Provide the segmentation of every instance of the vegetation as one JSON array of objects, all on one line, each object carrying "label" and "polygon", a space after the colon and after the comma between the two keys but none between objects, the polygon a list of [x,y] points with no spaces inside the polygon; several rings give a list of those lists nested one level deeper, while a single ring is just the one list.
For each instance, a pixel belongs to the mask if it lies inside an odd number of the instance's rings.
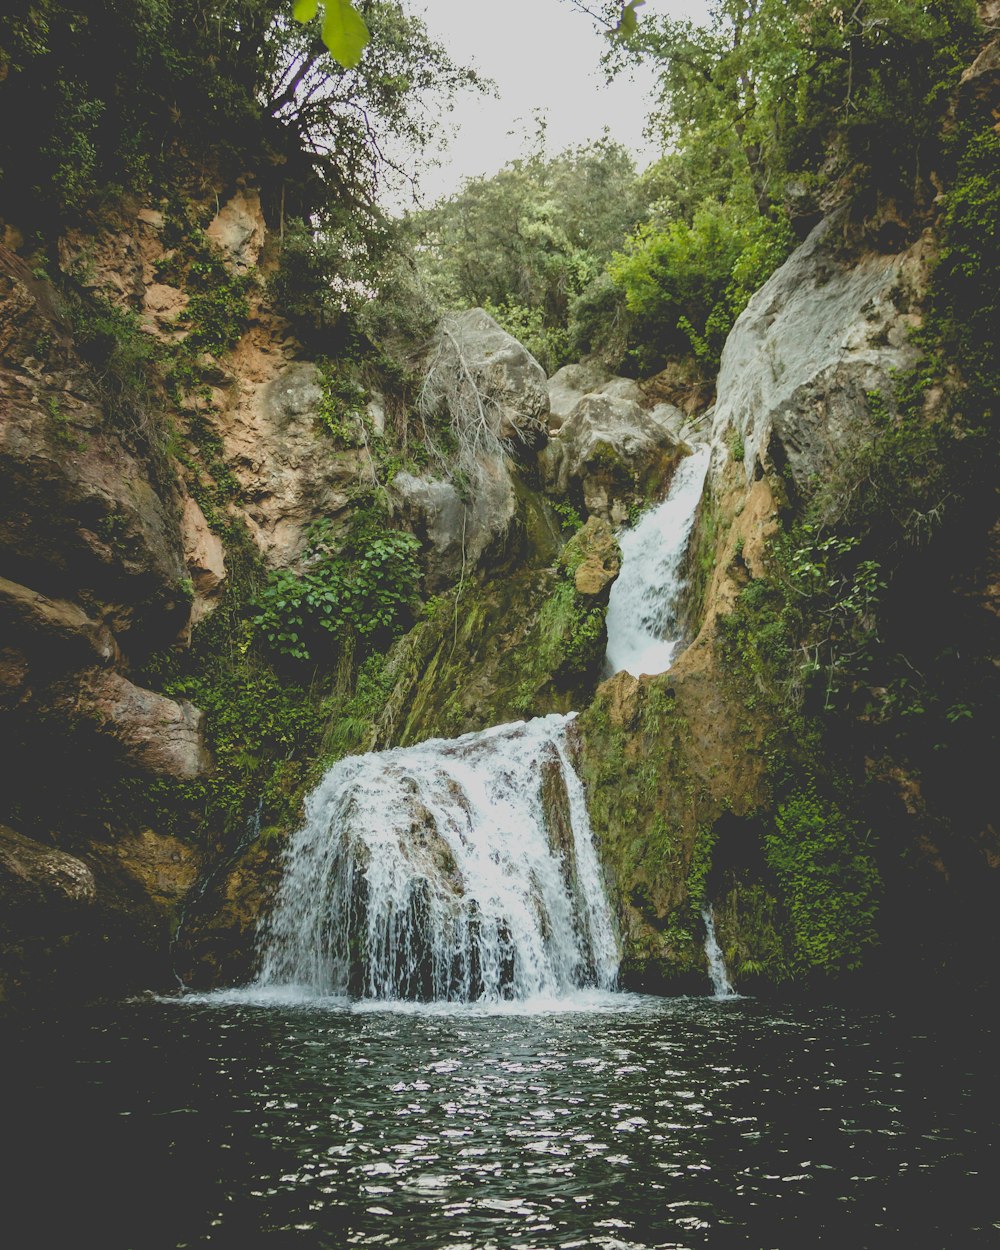
[{"label": "vegetation", "polygon": [[301,573],[288,568],[273,572],[261,593],[255,623],[276,653],[300,661],[327,659],[345,650],[352,656],[356,645],[384,647],[412,621],[420,576],[418,540],[411,534],[390,528],[378,508],[359,508],[353,513],[346,536],[340,542],[327,521],[316,522],[311,528]]}]

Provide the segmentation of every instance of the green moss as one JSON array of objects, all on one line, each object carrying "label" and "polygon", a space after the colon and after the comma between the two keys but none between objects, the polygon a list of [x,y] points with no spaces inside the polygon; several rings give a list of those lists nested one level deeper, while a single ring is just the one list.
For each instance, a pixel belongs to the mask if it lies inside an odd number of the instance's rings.
[{"label": "green moss", "polygon": [[860,968],[868,949],[877,942],[876,921],[881,880],[875,862],[859,841],[858,831],[835,803],[823,797],[812,787],[793,791],[777,809],[773,828],[764,836],[768,861],[775,873],[791,917],[796,958],[805,969],[833,976]]}]

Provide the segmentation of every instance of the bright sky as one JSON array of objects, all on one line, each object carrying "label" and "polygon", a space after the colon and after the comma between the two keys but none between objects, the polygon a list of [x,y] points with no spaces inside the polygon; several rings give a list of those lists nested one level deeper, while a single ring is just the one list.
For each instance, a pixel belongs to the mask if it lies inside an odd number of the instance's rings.
[{"label": "bright sky", "polygon": [[[467,177],[492,173],[525,150],[525,136],[535,134],[534,111],[543,110],[548,120],[548,144],[552,152],[599,137],[604,128],[637,153],[640,167],[656,156],[642,133],[653,91],[653,78],[650,70],[637,71],[631,81],[623,77],[607,86],[598,65],[606,43],[590,18],[564,0],[413,0],[413,10],[423,15],[432,36],[446,46],[457,64],[472,65],[498,85],[499,98],[465,96],[457,101],[453,116],[442,120],[457,129],[440,168],[425,170],[420,181],[427,202],[455,191]],[[638,16],[659,13],[704,20],[708,0],[649,0]]]}]

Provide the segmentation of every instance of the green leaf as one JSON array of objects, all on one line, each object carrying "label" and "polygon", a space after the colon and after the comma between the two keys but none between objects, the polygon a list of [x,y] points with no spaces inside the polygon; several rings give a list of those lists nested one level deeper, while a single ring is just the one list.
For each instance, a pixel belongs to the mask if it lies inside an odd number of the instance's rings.
[{"label": "green leaf", "polygon": [[295,19],[301,23],[306,23],[312,20],[316,16],[318,9],[318,0],[294,0],[293,9],[293,15]]},{"label": "green leaf", "polygon": [[326,0],[322,33],[323,40],[335,60],[346,68],[353,68],[359,63],[362,53],[370,38],[366,24],[349,0]]}]

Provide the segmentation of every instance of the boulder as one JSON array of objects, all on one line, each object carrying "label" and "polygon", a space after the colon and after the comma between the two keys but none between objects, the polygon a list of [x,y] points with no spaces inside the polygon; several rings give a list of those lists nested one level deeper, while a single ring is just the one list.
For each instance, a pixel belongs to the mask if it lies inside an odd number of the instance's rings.
[{"label": "boulder", "polygon": [[572,569],[575,591],[586,598],[606,603],[611,586],[621,570],[621,552],[611,527],[606,520],[593,515],[567,544],[562,557],[564,565]]},{"label": "boulder", "polygon": [[755,294],[733,328],[723,351],[713,423],[713,473],[718,473],[729,457],[728,444],[736,437],[742,444],[747,482],[764,469],[789,470],[796,487],[806,488],[826,474],[868,424],[868,393],[878,390],[889,403],[893,392],[893,373],[914,364],[917,355],[909,336],[919,317],[909,311],[924,262],[920,247],[902,255],[867,254],[848,266],[836,254],[833,219],[826,219]]},{"label": "boulder", "polygon": [[421,540],[424,548],[426,588],[429,593],[437,593],[491,560],[497,559],[510,544],[517,521],[517,500],[512,480],[501,457],[480,460],[470,496],[462,495],[452,481],[415,476],[407,472],[397,473],[392,484],[393,511],[405,526]]},{"label": "boulder", "polygon": [[191,581],[194,595],[191,622],[194,626],[212,611],[219,601],[219,592],[226,577],[226,570],[223,545],[219,536],[212,532],[198,503],[190,496],[185,499],[181,522],[181,531],[186,564]]},{"label": "boulder", "polygon": [[206,236],[224,252],[237,271],[246,271],[257,265],[265,239],[265,225],[258,189],[240,189],[226,202],[206,229]]},{"label": "boulder", "polygon": [[539,459],[547,489],[584,507],[587,513],[618,524],[625,520],[631,505],[664,492],[682,449],[667,427],[633,401],[599,394],[584,396]]},{"label": "boulder", "polygon": [[559,429],[584,395],[597,392],[611,377],[607,370],[595,362],[569,363],[552,375],[547,384],[550,402],[549,429]]},{"label": "boulder", "polygon": [[95,902],[97,889],[93,871],[83,860],[23,836],[0,824],[0,895],[3,899],[5,918],[10,919],[13,913],[37,907],[87,906]]},{"label": "boulder", "polygon": [[93,669],[81,674],[61,700],[69,724],[85,733],[87,728],[113,747],[115,754],[136,771],[180,781],[194,780],[209,770],[211,762],[203,735],[204,713],[185,700],[177,701],[135,685],[122,675],[112,671]]},{"label": "boulder", "polygon": [[478,445],[480,440],[477,428],[481,422],[487,427],[486,432],[516,454],[539,449],[545,442],[550,401],[544,371],[531,354],[483,310],[478,308],[445,317],[440,324],[428,368],[425,397],[429,407],[449,411],[453,424]]}]

